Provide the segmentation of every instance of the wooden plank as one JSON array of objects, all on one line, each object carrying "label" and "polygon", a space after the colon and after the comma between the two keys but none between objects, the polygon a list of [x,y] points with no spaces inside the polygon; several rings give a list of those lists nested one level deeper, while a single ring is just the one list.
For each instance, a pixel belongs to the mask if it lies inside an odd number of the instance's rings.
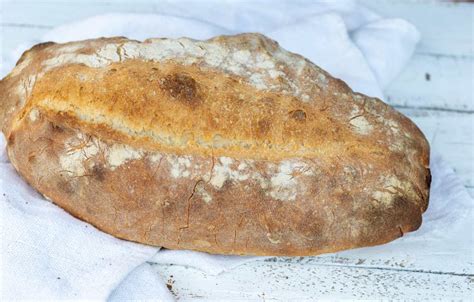
[{"label": "wooden plank", "polygon": [[360,0],[359,2],[379,13],[383,16],[406,19],[417,27],[422,35],[422,39],[419,47],[417,53],[456,56],[474,56],[472,39],[473,35],[474,9],[474,5],[469,3],[455,3],[447,1],[425,1],[373,0]]},{"label": "wooden plank", "polygon": [[373,269],[354,267],[324,266],[315,266],[293,263],[277,263],[257,261],[245,264],[217,276],[213,276],[192,268],[174,265],[152,265],[153,269],[166,281],[172,292],[179,301],[200,300],[211,301],[228,300],[259,301],[305,301],[324,298],[339,299],[412,299],[418,300],[428,298],[432,300],[437,299],[447,300],[471,299],[474,291],[474,275],[459,275],[436,273],[421,273],[382,269]]},{"label": "wooden plank", "polygon": [[400,75],[386,88],[384,92],[387,102],[393,105],[427,108],[434,108],[464,111],[474,113],[474,58],[466,57],[442,56],[415,54]]}]

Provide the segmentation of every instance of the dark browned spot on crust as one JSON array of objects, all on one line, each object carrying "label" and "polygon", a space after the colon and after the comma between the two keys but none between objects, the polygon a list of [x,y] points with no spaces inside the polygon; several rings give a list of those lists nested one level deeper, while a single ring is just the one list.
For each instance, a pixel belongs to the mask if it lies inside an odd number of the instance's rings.
[{"label": "dark browned spot on crust", "polygon": [[105,179],[105,174],[106,172],[104,166],[101,164],[95,164],[92,168],[92,172],[91,170],[92,176],[93,178],[101,182]]},{"label": "dark browned spot on crust", "polygon": [[36,155],[34,154],[30,154],[28,157],[28,162],[31,163],[35,162],[36,160]]},{"label": "dark browned spot on crust", "polygon": [[30,52],[35,51],[39,51],[57,43],[52,42],[44,42],[35,45],[31,48],[23,53],[19,60],[16,63],[16,65],[20,64],[26,57],[26,55]]},{"label": "dark browned spot on crust", "polygon": [[10,144],[10,146],[14,144],[15,142],[15,137],[14,133],[10,133],[10,135],[8,137],[7,142],[9,146]]},{"label": "dark browned spot on crust", "polygon": [[257,129],[257,133],[259,136],[263,136],[267,134],[270,129],[271,124],[272,123],[267,120],[261,120],[256,124],[258,125]]},{"label": "dark browned spot on crust", "polygon": [[[389,216],[394,218],[399,217],[401,224],[404,233],[416,230],[420,227],[422,220],[421,213],[419,207],[415,204],[407,199],[401,196],[396,196],[393,201],[392,208],[387,211],[392,214]],[[393,221],[394,225],[397,221]]]},{"label": "dark browned spot on crust", "polygon": [[432,179],[431,172],[429,168],[427,168],[426,171],[427,172],[426,177],[426,184],[428,188],[430,187]]},{"label": "dark browned spot on crust", "polygon": [[343,193],[338,194],[338,199],[343,203],[348,203],[346,204],[352,203],[354,199],[352,195],[346,192],[341,192]]},{"label": "dark browned spot on crust", "polygon": [[274,104],[274,100],[272,98],[268,97],[264,97],[259,100],[260,102],[261,103],[268,106],[268,105],[272,105]]},{"label": "dark browned spot on crust", "polygon": [[422,193],[423,197],[424,197],[423,200],[421,211],[424,212],[426,211],[428,207],[428,203],[430,195],[430,188],[432,180],[431,170],[428,168],[426,168],[426,173],[425,180],[426,186]]},{"label": "dark browned spot on crust", "polygon": [[289,112],[290,117],[295,120],[301,122],[306,120],[306,115],[305,111],[298,109],[299,110],[294,110]]},{"label": "dark browned spot on crust", "polygon": [[276,109],[276,103],[274,99],[269,97],[264,97],[260,99],[259,100],[258,107],[264,110],[266,113],[271,115]]},{"label": "dark browned spot on crust", "polygon": [[404,235],[404,234],[403,230],[401,226],[398,226],[400,233],[400,237],[403,237]]},{"label": "dark browned spot on crust", "polygon": [[74,189],[70,182],[66,180],[62,179],[63,180],[58,181],[56,185],[58,189],[59,190],[67,194],[70,194],[74,193]]},{"label": "dark browned spot on crust", "polygon": [[64,132],[64,128],[62,126],[52,123],[50,123],[51,128],[52,132],[60,133]]},{"label": "dark browned spot on crust", "polygon": [[336,90],[340,90],[342,92],[347,92],[351,91],[350,87],[343,81],[337,78],[334,78],[333,82]]},{"label": "dark browned spot on crust", "polygon": [[90,55],[95,53],[94,48],[88,47],[84,47],[84,48],[77,50],[76,49],[77,54],[79,54]]},{"label": "dark browned spot on crust", "polygon": [[160,84],[161,88],[167,92],[171,96],[181,101],[186,104],[190,105],[193,107],[199,104],[199,100],[197,94],[197,83],[193,78],[188,76],[184,74],[174,74],[172,75],[168,75],[164,78],[162,80]]},{"label": "dark browned spot on crust", "polygon": [[321,233],[324,228],[325,223],[323,219],[310,211],[308,211],[305,213],[301,212],[296,215],[300,218],[297,224],[298,231],[305,235],[309,240],[317,240],[321,237]]}]

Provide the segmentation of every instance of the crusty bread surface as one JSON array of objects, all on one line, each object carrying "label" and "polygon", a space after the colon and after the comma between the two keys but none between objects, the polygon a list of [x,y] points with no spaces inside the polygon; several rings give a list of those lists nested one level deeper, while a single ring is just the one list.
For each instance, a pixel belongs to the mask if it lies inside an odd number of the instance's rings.
[{"label": "crusty bread surface", "polygon": [[175,249],[188,249],[225,254],[268,255],[313,255],[388,242],[420,227],[422,214],[427,208],[430,182],[429,161],[429,145],[421,132],[410,120],[382,101],[352,91],[343,81],[336,79],[303,57],[286,51],[274,41],[259,34],[242,34],[233,36],[221,36],[205,41],[187,39],[150,39],[140,42],[120,37],[89,40],[62,44],[48,43],[40,44],[25,52],[11,73],[0,82],[0,122],[6,138],[9,158],[23,178],[46,197],[73,215],[116,237],[151,245]]}]

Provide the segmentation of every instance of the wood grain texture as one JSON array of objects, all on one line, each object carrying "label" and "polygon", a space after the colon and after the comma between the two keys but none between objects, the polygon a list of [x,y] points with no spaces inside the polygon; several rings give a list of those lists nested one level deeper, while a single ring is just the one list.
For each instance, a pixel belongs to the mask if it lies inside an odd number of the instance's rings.
[{"label": "wood grain texture", "polygon": [[417,53],[411,59],[405,68],[393,83],[392,83],[385,89],[384,93],[386,101],[392,105],[422,109],[430,109],[452,111],[456,112],[474,114],[474,100],[473,81],[474,59],[470,57],[444,56],[421,54]]},{"label": "wood grain texture", "polygon": [[382,299],[423,300],[428,298],[432,300],[450,300],[471,299],[474,288],[474,275],[462,275],[367,268],[360,266],[349,267],[328,265],[312,265],[293,263],[276,263],[260,261],[242,265],[229,272],[225,272],[217,276],[213,276],[192,268],[170,265],[151,265],[167,284],[178,301],[219,301],[223,300],[262,301],[313,301],[317,299]]}]

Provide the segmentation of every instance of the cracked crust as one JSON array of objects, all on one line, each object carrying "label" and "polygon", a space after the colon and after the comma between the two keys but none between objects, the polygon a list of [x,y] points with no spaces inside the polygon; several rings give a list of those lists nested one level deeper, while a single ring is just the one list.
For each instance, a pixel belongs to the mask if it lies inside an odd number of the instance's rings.
[{"label": "cracked crust", "polygon": [[1,115],[11,163],[31,185],[68,212],[119,238],[175,249],[188,249],[227,254],[278,255],[311,255],[385,243],[419,227],[422,213],[427,207],[430,178],[428,163],[429,148],[425,138],[411,121],[381,101],[352,92],[343,81],[335,79],[304,58],[284,51],[274,41],[257,34],[217,37],[208,41],[151,39],[142,43],[122,38],[99,39],[61,44],[48,43],[35,46],[23,55],[12,72],[0,82]]}]

